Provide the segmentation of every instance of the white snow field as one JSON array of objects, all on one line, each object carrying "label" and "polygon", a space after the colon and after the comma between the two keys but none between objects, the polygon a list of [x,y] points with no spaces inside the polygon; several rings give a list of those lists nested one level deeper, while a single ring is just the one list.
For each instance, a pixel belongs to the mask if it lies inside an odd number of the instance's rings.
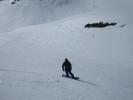
[{"label": "white snow field", "polygon": [[[0,32],[5,32],[13,30],[17,28],[18,28],[31,25],[35,25],[44,23],[49,22],[66,17],[74,15],[81,13],[86,12],[90,10],[94,4],[93,0],[57,0],[21,0],[17,1],[17,0],[15,4],[10,4],[16,0],[4,0],[2,1],[0,1]],[[7,27],[8,26],[10,27]]]},{"label": "white snow field", "polygon": [[[22,27],[17,29],[10,32],[1,32],[0,35],[0,100],[132,100],[133,98],[133,36],[132,31],[133,33],[133,11],[132,13],[133,5],[133,0],[95,0],[94,10],[85,13],[79,12],[79,14],[74,16],[68,17],[62,17],[60,20],[52,21],[43,24],[33,25],[26,27]],[[63,61],[66,56],[72,63],[73,67],[73,72],[75,75],[80,77],[80,81],[64,78],[61,76],[64,72],[62,70],[61,66]],[[95,22],[100,22],[98,21],[111,22],[115,22],[119,23],[116,26],[103,28],[84,28],[84,25]],[[3,27],[7,28],[11,25]],[[17,23],[13,23],[12,22],[13,26]]]}]

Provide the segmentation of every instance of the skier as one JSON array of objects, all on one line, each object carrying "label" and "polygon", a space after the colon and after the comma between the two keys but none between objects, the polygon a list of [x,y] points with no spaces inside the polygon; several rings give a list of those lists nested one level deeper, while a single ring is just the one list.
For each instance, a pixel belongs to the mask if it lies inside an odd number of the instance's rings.
[{"label": "skier", "polygon": [[62,70],[65,71],[66,75],[66,77],[69,77],[69,73],[73,79],[74,78],[74,74],[70,71],[72,71],[72,65],[70,61],[66,58],[65,59],[65,60],[62,65]]}]

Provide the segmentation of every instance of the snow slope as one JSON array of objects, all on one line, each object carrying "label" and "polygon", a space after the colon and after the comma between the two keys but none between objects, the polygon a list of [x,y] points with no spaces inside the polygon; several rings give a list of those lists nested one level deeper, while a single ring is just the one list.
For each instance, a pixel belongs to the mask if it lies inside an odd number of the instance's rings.
[{"label": "snow slope", "polygon": [[35,25],[44,23],[63,18],[74,15],[85,12],[89,11],[93,5],[93,4],[92,0],[56,0],[20,0],[15,2],[17,3],[13,4],[10,4],[15,0],[5,0],[0,2],[0,17],[1,15],[0,22],[0,32],[5,32],[13,30],[17,28],[23,27],[24,26]]},{"label": "snow slope", "polygon": [[[59,20],[45,24],[38,25],[34,25],[29,27],[25,27],[6,33],[1,33],[0,36],[0,96],[0,100],[89,100],[132,100],[133,96],[133,77],[132,79],[133,73],[133,48],[132,44],[133,40],[132,18],[133,16],[132,11],[128,8],[131,8],[131,1],[129,0],[129,6],[125,4],[124,0],[120,2],[116,2],[114,7],[112,9],[110,6],[104,5],[104,0],[103,1],[103,6],[101,2],[97,2],[96,5],[97,9],[95,11],[82,14]],[[76,76],[80,76],[81,81],[78,81],[62,78],[61,75],[63,73],[61,69],[61,65],[65,57],[69,58],[73,65],[73,72]],[[114,22],[118,22],[118,25],[114,27],[109,27],[101,29],[89,28],[91,29],[85,29],[83,26],[89,22],[93,22],[101,20]],[[114,5],[113,0],[108,0],[109,4],[107,5]],[[119,27],[124,24],[127,25],[124,27]]]}]

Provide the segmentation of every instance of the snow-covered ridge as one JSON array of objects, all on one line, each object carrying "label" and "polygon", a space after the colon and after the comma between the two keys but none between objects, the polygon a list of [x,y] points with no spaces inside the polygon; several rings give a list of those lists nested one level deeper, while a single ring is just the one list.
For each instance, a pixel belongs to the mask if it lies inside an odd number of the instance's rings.
[{"label": "snow-covered ridge", "polygon": [[10,31],[17,28],[30,25],[40,24],[63,18],[70,16],[72,16],[81,13],[89,11],[93,4],[93,0],[57,0],[4,0],[0,2],[0,17],[1,15],[0,22],[0,32],[5,31]]}]

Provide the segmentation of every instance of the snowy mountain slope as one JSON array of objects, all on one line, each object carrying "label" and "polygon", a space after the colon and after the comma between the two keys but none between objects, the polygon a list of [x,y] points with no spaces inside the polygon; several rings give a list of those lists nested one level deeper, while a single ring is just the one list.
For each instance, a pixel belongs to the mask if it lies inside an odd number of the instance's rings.
[{"label": "snowy mountain slope", "polygon": [[[0,100],[54,100],[95,100],[132,100],[133,88],[133,78],[132,80],[133,72],[133,52],[132,39],[133,38],[132,31],[133,33],[132,25],[132,12],[128,12],[124,10],[120,9],[114,11],[115,7],[111,9],[109,6],[106,10],[98,3],[97,7],[101,8],[94,11],[86,13],[56,21],[45,24],[31,26],[18,29],[11,32],[5,33],[0,33],[0,96]],[[76,76],[80,76],[81,81],[70,80],[61,77],[62,72],[61,65],[65,57],[69,58],[73,65],[73,71]],[[101,21],[101,20],[113,22],[118,22],[118,25],[114,27],[109,27],[102,29],[96,29],[94,28],[86,29],[82,27],[89,22]],[[121,2],[118,8],[124,7],[128,9],[128,6],[122,6],[125,4]],[[122,24],[126,24],[126,26],[122,28],[120,27]],[[127,13],[131,14],[129,17]]]},{"label": "snowy mountain slope", "polygon": [[92,0],[56,0],[22,0],[16,1],[15,5],[10,3],[14,1],[15,0],[5,0],[2,2],[0,2],[0,17],[1,15],[0,22],[0,32],[9,31],[13,30],[20,27],[31,25],[41,24],[44,23],[59,19],[74,15],[91,10],[91,8],[93,5],[93,4]]},{"label": "snowy mountain slope", "polygon": [[[133,58],[132,51],[132,43],[130,31],[133,29],[129,27],[121,28],[115,27],[112,29],[108,28],[104,29],[93,29],[87,30],[82,28],[88,19],[86,15],[83,17],[73,18],[63,21],[52,23],[45,25],[35,26],[18,30],[14,32],[1,35],[1,46],[0,50],[1,54],[0,62],[1,66],[0,81],[1,79],[0,86],[1,89],[0,94],[0,98],[8,100],[12,99],[15,100],[19,99],[22,100],[40,100],[44,99],[51,100],[56,99],[60,100],[64,100],[69,99],[69,100],[78,99],[85,100],[89,98],[93,100],[101,99],[118,100],[118,99],[125,100],[132,100],[132,80],[132,70],[133,72],[132,64],[133,66],[132,59]],[[65,57],[69,57],[73,64],[73,72],[83,80],[89,82],[87,83],[74,81],[61,78],[62,71],[61,70],[61,64]]]}]

